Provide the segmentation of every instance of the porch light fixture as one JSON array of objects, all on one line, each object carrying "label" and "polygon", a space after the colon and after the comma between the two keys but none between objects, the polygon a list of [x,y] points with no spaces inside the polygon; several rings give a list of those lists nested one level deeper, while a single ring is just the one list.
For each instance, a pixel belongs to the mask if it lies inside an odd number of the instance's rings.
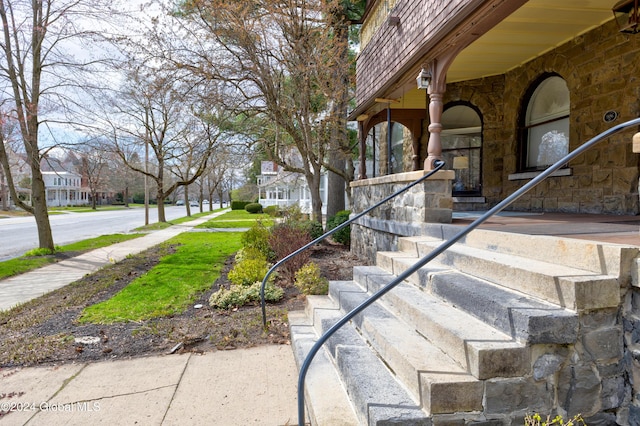
[{"label": "porch light fixture", "polygon": [[640,33],[640,23],[639,0],[620,0],[613,8],[613,13],[619,28],[620,32],[628,34],[635,34]]},{"label": "porch light fixture", "polygon": [[427,71],[425,69],[421,69],[420,73],[419,74],[416,79],[416,81],[418,89],[428,89],[429,86],[431,81],[431,74]]}]

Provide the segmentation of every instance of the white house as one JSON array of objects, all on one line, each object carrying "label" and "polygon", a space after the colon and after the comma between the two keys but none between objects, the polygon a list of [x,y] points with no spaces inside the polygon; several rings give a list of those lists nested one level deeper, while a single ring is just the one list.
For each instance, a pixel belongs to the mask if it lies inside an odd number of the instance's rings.
[{"label": "white house", "polygon": [[[275,205],[282,208],[288,207],[294,205],[298,205],[303,213],[311,214],[311,197],[308,185],[303,175],[299,173],[289,172],[285,171],[275,163],[270,161],[263,161],[261,164],[261,173],[257,178],[257,184],[259,193],[258,202],[264,207]],[[327,183],[327,173],[323,172],[321,179],[320,192],[323,205],[323,214],[326,214],[326,209],[327,195],[326,191]]]},{"label": "white house", "polygon": [[89,195],[87,189],[82,187],[82,176],[76,173],[67,171],[43,171],[42,173],[46,188],[47,205],[50,207],[58,207],[80,205],[85,205],[89,204]]}]

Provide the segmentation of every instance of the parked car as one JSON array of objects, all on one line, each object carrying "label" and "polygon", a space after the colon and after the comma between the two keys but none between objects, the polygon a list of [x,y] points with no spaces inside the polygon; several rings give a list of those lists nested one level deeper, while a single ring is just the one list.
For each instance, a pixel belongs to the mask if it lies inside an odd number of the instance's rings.
[{"label": "parked car", "polygon": [[198,207],[199,205],[198,201],[192,200],[189,203],[189,205],[192,207]]},{"label": "parked car", "polygon": [[177,200],[175,204],[177,206],[183,206],[185,204],[184,200]]}]

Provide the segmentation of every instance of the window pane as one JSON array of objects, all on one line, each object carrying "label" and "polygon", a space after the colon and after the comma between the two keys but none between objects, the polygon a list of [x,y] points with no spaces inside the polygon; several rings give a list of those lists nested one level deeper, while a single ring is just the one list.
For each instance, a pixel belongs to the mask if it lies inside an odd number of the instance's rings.
[{"label": "window pane", "polygon": [[539,167],[552,165],[568,153],[569,143],[569,118],[555,121],[530,128],[528,139],[529,140],[527,162],[527,167]]},{"label": "window pane", "polygon": [[569,100],[569,90],[565,81],[559,77],[550,77],[542,82],[535,91],[530,101],[527,112],[527,125],[530,126],[564,116],[569,114],[570,107]]}]

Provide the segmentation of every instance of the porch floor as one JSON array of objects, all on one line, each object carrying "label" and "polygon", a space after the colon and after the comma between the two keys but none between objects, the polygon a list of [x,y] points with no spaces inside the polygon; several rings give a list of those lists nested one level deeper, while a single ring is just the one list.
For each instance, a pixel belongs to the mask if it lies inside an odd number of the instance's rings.
[{"label": "porch floor", "polygon": [[[630,245],[640,246],[640,216],[593,215],[589,214],[554,213],[535,213],[504,211],[483,223],[479,228],[508,232],[536,235],[549,235]],[[485,212],[454,211],[452,225],[466,226],[481,216]]]}]

